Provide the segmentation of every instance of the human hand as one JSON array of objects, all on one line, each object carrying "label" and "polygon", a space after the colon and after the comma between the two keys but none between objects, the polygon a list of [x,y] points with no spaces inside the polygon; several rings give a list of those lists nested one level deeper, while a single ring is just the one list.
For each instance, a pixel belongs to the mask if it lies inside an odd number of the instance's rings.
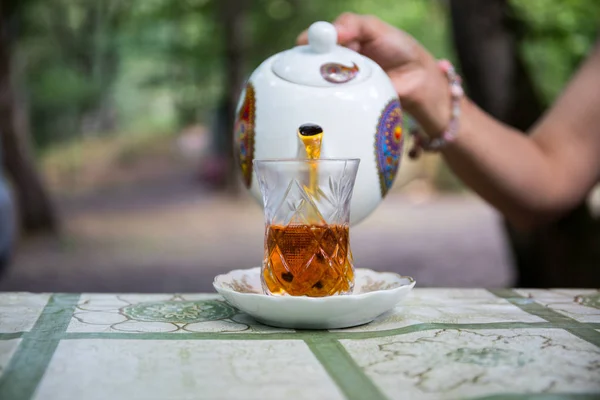
[{"label": "human hand", "polygon": [[[416,119],[427,133],[434,136],[444,130],[450,119],[450,97],[448,91],[448,83],[444,75],[440,72],[432,55],[425,49],[409,34],[390,25],[373,16],[343,13],[333,22],[338,34],[338,44],[345,46],[362,54],[378,63],[390,78],[398,94],[404,108]],[[308,33],[304,30],[297,39],[299,45],[308,44]]]}]

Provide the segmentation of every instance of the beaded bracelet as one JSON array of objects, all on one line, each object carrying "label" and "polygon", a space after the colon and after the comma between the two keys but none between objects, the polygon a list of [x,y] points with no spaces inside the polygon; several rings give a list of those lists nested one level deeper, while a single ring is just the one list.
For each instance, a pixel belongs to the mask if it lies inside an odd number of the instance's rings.
[{"label": "beaded bracelet", "polygon": [[417,126],[410,129],[410,133],[413,137],[413,146],[409,153],[409,157],[413,159],[418,158],[422,150],[435,152],[441,149],[451,142],[455,140],[458,132],[460,111],[460,99],[465,94],[461,85],[461,80],[451,63],[447,60],[440,60],[438,63],[439,68],[445,73],[448,79],[450,87],[452,112],[450,121],[446,129],[440,137],[431,139],[422,132]]}]

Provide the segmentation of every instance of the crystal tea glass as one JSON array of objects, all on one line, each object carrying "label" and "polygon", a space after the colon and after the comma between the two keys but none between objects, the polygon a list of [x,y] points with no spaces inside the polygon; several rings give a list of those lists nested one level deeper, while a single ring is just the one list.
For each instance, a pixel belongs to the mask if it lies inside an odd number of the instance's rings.
[{"label": "crystal tea glass", "polygon": [[257,160],[253,164],[263,197],[265,218],[265,252],[261,272],[262,287],[266,294],[318,297],[351,293],[354,285],[354,270],[349,237],[350,204],[360,159],[276,160]]}]

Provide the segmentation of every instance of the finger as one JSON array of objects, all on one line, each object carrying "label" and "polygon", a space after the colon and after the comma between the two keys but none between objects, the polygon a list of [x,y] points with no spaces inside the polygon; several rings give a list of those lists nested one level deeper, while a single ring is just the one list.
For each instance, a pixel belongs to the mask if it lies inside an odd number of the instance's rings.
[{"label": "finger", "polygon": [[359,42],[355,41],[351,42],[349,42],[345,44],[345,47],[357,52],[360,52],[361,46]]},{"label": "finger", "polygon": [[334,21],[334,25],[338,33],[338,43],[343,44],[355,41],[362,43],[373,41],[383,34],[386,29],[386,24],[374,16],[364,15],[359,15],[351,13],[343,13]]},{"label": "finger", "polygon": [[[339,44],[347,46],[353,42],[358,43],[358,48],[356,44],[352,44],[352,50],[360,48],[360,43],[365,43],[374,40],[382,34],[386,29],[387,25],[377,18],[369,15],[360,15],[352,13],[342,13],[333,23],[336,29]],[[308,30],[304,30],[297,38],[296,42],[299,46],[308,44]]]},{"label": "finger", "polygon": [[333,23],[336,29],[338,36],[338,43],[343,44],[351,42],[356,40],[358,36],[358,23],[359,25],[358,15],[351,13],[342,13]]},{"label": "finger", "polygon": [[308,30],[305,30],[298,36],[296,41],[297,45],[307,45],[308,43]]}]

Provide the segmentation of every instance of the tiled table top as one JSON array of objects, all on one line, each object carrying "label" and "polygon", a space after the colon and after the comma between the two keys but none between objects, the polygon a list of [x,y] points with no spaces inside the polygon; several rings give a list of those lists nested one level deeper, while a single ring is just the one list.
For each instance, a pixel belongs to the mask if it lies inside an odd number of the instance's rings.
[{"label": "tiled table top", "polygon": [[364,326],[333,331],[292,331],[264,326],[230,306],[215,294],[142,295],[132,294],[52,294],[0,293],[0,399],[283,399],[443,399],[600,398],[600,292],[593,290],[550,290],[416,289],[395,310]]}]

